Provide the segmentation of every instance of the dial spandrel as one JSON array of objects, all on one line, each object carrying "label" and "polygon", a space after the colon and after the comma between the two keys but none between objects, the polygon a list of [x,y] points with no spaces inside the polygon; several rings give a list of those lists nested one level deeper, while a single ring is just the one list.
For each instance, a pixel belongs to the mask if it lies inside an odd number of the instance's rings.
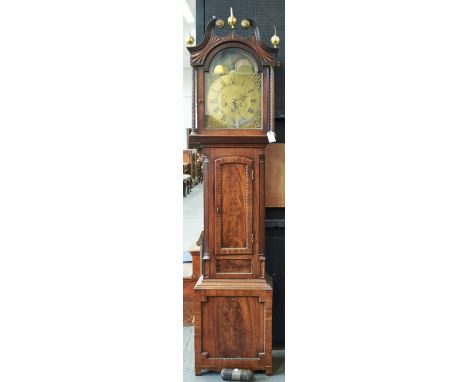
[{"label": "dial spandrel", "polygon": [[258,72],[255,60],[241,49],[233,48],[220,52],[213,60],[209,72],[205,73],[206,90],[205,125],[208,129],[224,128],[233,129],[258,129],[262,128],[261,117],[262,74]]}]

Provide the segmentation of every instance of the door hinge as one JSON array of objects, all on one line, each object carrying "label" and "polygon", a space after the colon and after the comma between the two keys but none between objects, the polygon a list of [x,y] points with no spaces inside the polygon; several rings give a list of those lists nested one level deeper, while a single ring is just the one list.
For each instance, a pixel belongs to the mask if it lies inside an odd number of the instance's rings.
[{"label": "door hinge", "polygon": [[254,234],[253,232],[251,236],[252,240],[252,245],[254,242]]},{"label": "door hinge", "polygon": [[252,168],[252,180],[254,180],[254,171]]}]

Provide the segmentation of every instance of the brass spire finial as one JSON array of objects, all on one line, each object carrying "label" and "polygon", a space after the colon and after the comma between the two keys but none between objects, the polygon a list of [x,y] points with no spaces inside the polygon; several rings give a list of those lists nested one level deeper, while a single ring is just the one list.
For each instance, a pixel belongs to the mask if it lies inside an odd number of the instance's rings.
[{"label": "brass spire finial", "polygon": [[188,46],[192,46],[194,42],[195,41],[193,36],[192,36],[190,32],[189,35],[186,39],[186,45]]},{"label": "brass spire finial", "polygon": [[277,35],[276,28],[274,25],[274,34],[271,38],[271,42],[275,49],[276,48],[278,47],[280,42],[280,38]]},{"label": "brass spire finial", "polygon": [[232,29],[234,29],[236,24],[237,19],[235,18],[233,14],[233,10],[231,6],[230,11],[230,17],[228,19],[228,24],[230,25]]}]

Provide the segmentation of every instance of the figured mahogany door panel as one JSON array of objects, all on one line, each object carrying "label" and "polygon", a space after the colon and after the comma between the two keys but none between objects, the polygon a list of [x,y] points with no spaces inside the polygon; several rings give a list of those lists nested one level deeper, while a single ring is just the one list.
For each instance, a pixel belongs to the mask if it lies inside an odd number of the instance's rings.
[{"label": "figured mahogany door panel", "polygon": [[207,352],[208,359],[216,358],[221,359],[228,358],[255,359],[260,357],[260,354],[265,353],[265,337],[264,322],[266,311],[266,306],[264,302],[260,302],[259,297],[244,296],[236,297],[221,296],[217,297],[211,296],[206,298],[206,301],[201,303],[202,323],[202,352]]},{"label": "figured mahogany door panel", "polygon": [[253,190],[252,183],[253,160],[247,158],[234,156],[220,158],[215,160],[215,211],[216,215],[215,224],[215,254],[252,254],[252,194]]},{"label": "figured mahogany door panel", "polygon": [[252,269],[253,265],[251,259],[216,259],[216,275],[222,274],[227,275],[241,275],[245,274],[252,275]]}]

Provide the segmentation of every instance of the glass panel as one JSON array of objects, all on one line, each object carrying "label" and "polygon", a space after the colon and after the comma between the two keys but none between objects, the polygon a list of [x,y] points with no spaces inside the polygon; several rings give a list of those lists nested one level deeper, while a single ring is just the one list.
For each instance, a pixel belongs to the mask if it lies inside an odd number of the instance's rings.
[{"label": "glass panel", "polygon": [[262,103],[262,73],[258,73],[257,65],[254,59],[243,50],[235,48],[229,48],[217,54],[210,65],[209,72],[205,73],[205,128],[209,129],[224,128],[234,129],[238,128],[249,129],[262,129],[261,113]]}]

